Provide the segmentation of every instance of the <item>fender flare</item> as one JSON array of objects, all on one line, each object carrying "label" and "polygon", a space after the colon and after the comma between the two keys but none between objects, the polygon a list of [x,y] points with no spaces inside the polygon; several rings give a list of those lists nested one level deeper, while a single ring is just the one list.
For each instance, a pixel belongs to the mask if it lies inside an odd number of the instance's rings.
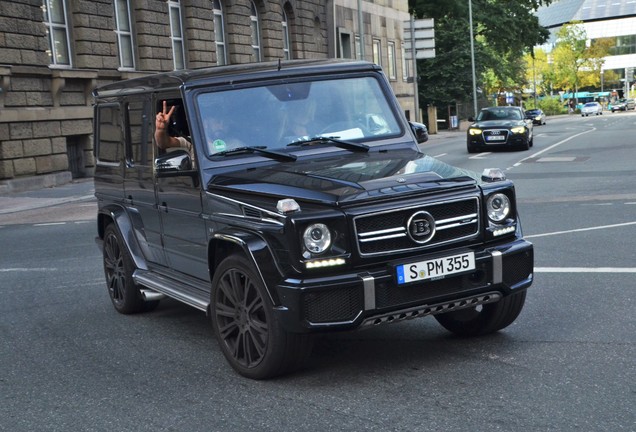
[{"label": "fender flare", "polygon": [[[267,291],[272,302],[275,306],[280,305],[280,300],[277,292],[275,288],[276,284],[283,278],[283,273],[275,259],[267,242],[260,236],[253,232],[238,230],[226,230],[212,234],[212,239],[217,242],[229,242],[239,247],[253,266],[259,276]],[[210,276],[213,279],[212,273]]]},{"label": "fender flare", "polygon": [[148,270],[148,266],[134,232],[135,231],[134,224],[129,213],[123,207],[116,205],[109,205],[99,209],[98,214],[98,226],[99,238],[103,240],[104,232],[106,225],[103,218],[109,218],[114,224],[125,244],[125,246],[129,252],[136,268],[143,270]]}]

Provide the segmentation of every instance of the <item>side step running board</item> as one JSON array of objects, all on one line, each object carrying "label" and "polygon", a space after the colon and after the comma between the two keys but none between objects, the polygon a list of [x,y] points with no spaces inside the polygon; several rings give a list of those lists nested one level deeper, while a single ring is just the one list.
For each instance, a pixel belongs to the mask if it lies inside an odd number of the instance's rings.
[{"label": "side step running board", "polygon": [[[170,297],[202,311],[207,312],[209,304],[209,293],[195,288],[191,286],[170,278],[145,270],[136,269],[133,274],[133,280],[137,283],[166,296]],[[158,299],[150,293],[144,293],[144,297],[148,297],[148,299]]]}]

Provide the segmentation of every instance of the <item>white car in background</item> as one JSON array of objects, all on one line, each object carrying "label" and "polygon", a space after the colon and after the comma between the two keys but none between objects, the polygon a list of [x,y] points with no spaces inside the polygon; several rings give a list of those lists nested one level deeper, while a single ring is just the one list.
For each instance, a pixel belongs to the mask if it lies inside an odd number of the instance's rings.
[{"label": "white car in background", "polygon": [[589,102],[584,104],[584,105],[581,109],[581,114],[582,116],[586,116],[594,114],[595,115],[602,115],[603,113],[603,109],[600,103],[596,102]]}]

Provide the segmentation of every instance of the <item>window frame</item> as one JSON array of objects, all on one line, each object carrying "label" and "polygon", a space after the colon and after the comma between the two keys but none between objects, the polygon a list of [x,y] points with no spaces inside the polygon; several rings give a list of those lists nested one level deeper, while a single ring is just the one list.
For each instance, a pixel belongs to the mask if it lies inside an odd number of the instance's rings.
[{"label": "window frame", "polygon": [[253,52],[256,58],[256,62],[262,62],[262,50],[261,41],[260,22],[259,17],[258,10],[254,1],[250,1],[251,5],[250,18],[251,40]]},{"label": "window frame", "polygon": [[[132,22],[131,5],[129,0],[115,0],[113,4],[115,11],[115,32],[117,36],[117,40],[119,60],[119,66],[118,70],[136,70],[136,66],[135,49],[134,50],[135,42],[133,32]],[[124,66],[124,53],[122,41],[126,37],[130,37],[130,58],[133,66]],[[128,30],[121,30],[122,17],[119,16],[118,3],[123,2],[126,4]]]},{"label": "window frame", "polygon": [[[48,6],[52,2],[49,0],[42,0],[43,21],[46,27],[49,50],[50,66],[62,68],[72,68],[73,66],[70,38],[67,15],[67,7],[66,0],[59,0],[59,2],[62,6],[62,13],[63,23],[57,23],[53,22]],[[57,61],[57,55],[58,51],[55,47],[54,30],[63,30],[64,34],[64,38],[68,59],[68,63],[62,63]]]},{"label": "window frame", "polygon": [[[214,31],[214,40],[216,49],[216,53],[217,61],[216,59],[217,66],[228,65],[227,56],[227,48],[225,34],[225,23],[223,5],[220,0],[212,0],[213,23]],[[220,24],[220,36],[217,31],[217,24]],[[222,55],[218,55],[220,51]]]},{"label": "window frame", "polygon": [[[174,70],[182,70],[186,68],[185,45],[180,0],[168,0],[169,16],[171,37],[173,56],[173,64]],[[176,18],[179,26],[178,30],[179,36],[175,36],[174,22],[174,18],[173,14],[177,14]],[[177,53],[176,46],[180,46],[180,57]],[[181,67],[179,67],[178,63],[179,59],[181,62]]]},{"label": "window frame", "polygon": [[287,14],[284,9],[282,12],[282,21],[281,23],[283,35],[283,56],[285,60],[292,60],[291,41],[291,36],[289,30],[289,22]]},{"label": "window frame", "polygon": [[390,80],[397,80],[397,69],[396,56],[395,41],[387,41],[387,58],[388,62],[387,69],[387,74]]},{"label": "window frame", "polygon": [[382,66],[382,57],[381,40],[379,39],[375,39],[375,37],[372,41],[373,62],[379,66]]}]

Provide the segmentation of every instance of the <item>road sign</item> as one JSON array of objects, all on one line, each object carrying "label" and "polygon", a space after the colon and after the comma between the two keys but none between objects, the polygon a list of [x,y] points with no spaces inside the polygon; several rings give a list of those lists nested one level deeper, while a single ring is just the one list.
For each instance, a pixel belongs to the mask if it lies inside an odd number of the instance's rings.
[{"label": "road sign", "polygon": [[[415,58],[418,59],[435,58],[434,19],[430,18],[422,19],[404,22],[404,39],[405,56],[407,60],[412,60],[412,45],[415,45]],[[411,23],[413,23],[413,29],[411,29]]]}]

